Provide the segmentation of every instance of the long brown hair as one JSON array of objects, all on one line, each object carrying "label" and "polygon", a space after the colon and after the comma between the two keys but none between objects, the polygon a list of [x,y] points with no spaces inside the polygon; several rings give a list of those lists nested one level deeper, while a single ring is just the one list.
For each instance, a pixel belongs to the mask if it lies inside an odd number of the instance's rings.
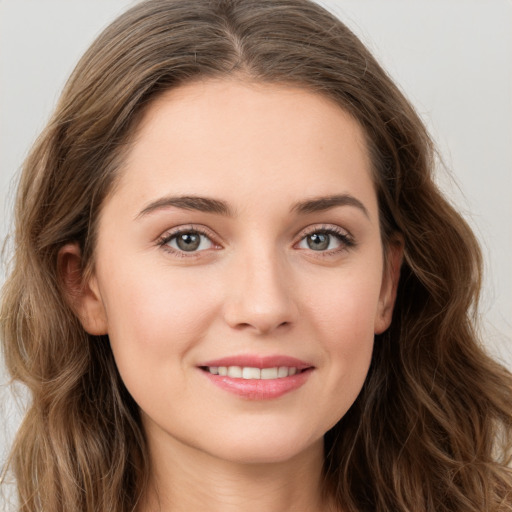
[{"label": "long brown hair", "polygon": [[325,437],[325,489],[346,512],[465,511],[512,511],[512,477],[507,467],[511,446],[512,376],[482,351],[474,327],[481,277],[481,257],[476,240],[466,223],[442,196],[433,181],[434,147],[417,114],[364,46],[339,20],[309,0],[151,0],[138,4],[109,26],[84,55],[67,83],[55,113],[26,160],[17,195],[13,265],[5,285],[1,313],[1,332],[5,358],[12,377],[26,385],[33,397],[12,449],[11,463],[17,482],[21,512],[132,511],[146,484],[148,465],[145,440],[137,407],[121,381],[106,338],[88,335],[62,296],[57,266],[57,251],[68,242],[80,243],[85,273],[93,269],[96,227],[101,206],[115,185],[130,138],[147,104],[161,92],[193,80],[237,74],[259,82],[295,84],[331,98],[358,120],[365,131],[372,160],[384,244],[390,243],[397,232],[404,238],[405,253],[392,327],[376,338],[372,364],[363,390],[350,410]]}]

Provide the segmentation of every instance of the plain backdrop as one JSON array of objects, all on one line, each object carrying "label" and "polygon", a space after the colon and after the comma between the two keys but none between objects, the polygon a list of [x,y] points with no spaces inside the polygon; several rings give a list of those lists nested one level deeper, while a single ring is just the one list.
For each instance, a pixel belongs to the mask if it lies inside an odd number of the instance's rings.
[{"label": "plain backdrop", "polygon": [[[323,0],[322,4],[334,12],[363,39],[413,103],[429,128],[441,151],[447,168],[439,170],[439,183],[473,226],[483,246],[486,272],[482,306],[486,342],[490,350],[508,366],[512,368],[512,227],[512,1],[506,0]],[[78,59],[99,32],[117,15],[135,2],[127,0],[0,0],[0,239],[4,239],[10,228],[10,216],[17,173],[34,139],[44,126],[67,77]],[[5,383],[7,378],[0,368],[0,470],[5,458],[9,441],[20,417],[19,408]]]}]

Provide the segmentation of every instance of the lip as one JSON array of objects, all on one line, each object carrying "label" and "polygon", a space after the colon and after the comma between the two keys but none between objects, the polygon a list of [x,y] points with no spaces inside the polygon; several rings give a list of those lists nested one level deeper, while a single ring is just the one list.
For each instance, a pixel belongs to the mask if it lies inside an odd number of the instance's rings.
[{"label": "lip", "polygon": [[293,357],[282,355],[265,356],[251,355],[238,355],[207,361],[198,365],[198,367],[227,366],[254,367],[262,369],[282,366],[295,367],[299,370],[303,370],[314,366],[311,364]]},{"label": "lip", "polygon": [[[314,369],[313,365],[299,359],[282,355],[268,356],[240,355],[211,360],[198,365],[198,369],[211,382],[223,390],[249,400],[267,400],[274,399],[296,390],[305,384]],[[284,366],[297,368],[300,372],[288,377],[273,379],[246,379],[215,375],[205,371],[204,368],[213,366],[234,366],[260,368],[270,368]]]}]

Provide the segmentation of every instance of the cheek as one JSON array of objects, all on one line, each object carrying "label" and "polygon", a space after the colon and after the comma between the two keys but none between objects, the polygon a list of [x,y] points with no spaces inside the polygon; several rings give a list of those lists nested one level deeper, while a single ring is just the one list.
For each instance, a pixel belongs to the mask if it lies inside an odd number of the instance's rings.
[{"label": "cheek", "polygon": [[329,426],[334,425],[346,412],[357,397],[366,378],[371,360],[374,341],[374,321],[377,309],[380,289],[378,275],[364,277],[358,272],[349,273],[342,279],[331,282],[323,288],[322,293],[315,293],[309,302],[309,317],[314,319],[313,329],[323,349],[326,372],[325,407],[329,412]]},{"label": "cheek", "polygon": [[160,370],[163,374],[182,365],[182,360],[196,341],[201,339],[215,315],[217,299],[213,287],[198,288],[201,283],[200,276],[191,277],[190,273],[170,272],[154,266],[150,269],[143,265],[129,265],[126,261],[123,266],[105,269],[109,273],[108,288],[103,291],[107,316],[109,337],[117,364],[122,375],[126,374],[126,380],[130,380],[129,374],[135,373],[142,377],[156,375]]},{"label": "cheek", "polygon": [[371,300],[366,300],[373,298],[362,296],[356,297],[352,294],[339,293],[330,303],[324,317],[323,327],[318,326],[325,342],[325,348],[328,356],[333,380],[343,380],[345,386],[358,391],[366,376],[372,353],[374,338],[374,314],[375,308]]},{"label": "cheek", "polygon": [[381,275],[379,271],[379,266],[374,262],[367,271],[363,265],[361,269],[354,267],[344,269],[330,279],[325,281],[321,287],[311,284],[307,287],[312,291],[307,302],[311,318],[316,319],[316,328],[333,344],[333,348],[345,345],[357,347],[359,341],[373,339],[375,318],[377,314],[380,294]]}]

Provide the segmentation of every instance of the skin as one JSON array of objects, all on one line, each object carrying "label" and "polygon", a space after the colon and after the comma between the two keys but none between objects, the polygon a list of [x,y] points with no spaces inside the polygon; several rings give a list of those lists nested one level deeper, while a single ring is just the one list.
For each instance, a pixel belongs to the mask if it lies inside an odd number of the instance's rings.
[{"label": "skin", "polygon": [[[390,326],[401,255],[400,246],[387,249],[389,265],[384,266],[376,195],[363,133],[357,122],[331,101],[313,93],[283,85],[261,85],[234,79],[198,82],[167,91],[149,106],[128,152],[120,182],[103,206],[100,218],[94,272],[79,294],[70,286],[70,298],[88,333],[108,334],[121,377],[141,409],[152,464],[151,485],[140,511],[167,510],[253,511],[329,510],[320,492],[324,434],[343,416],[356,398],[368,372],[375,335]],[[314,366],[302,387],[271,400],[249,400],[214,386],[198,366],[208,360],[240,354],[293,356]],[[206,197],[224,202],[230,215],[164,204],[168,196]],[[181,252],[175,239],[168,240],[176,228],[206,232],[197,251]],[[314,211],[301,211],[296,204],[334,195],[349,195],[354,201]],[[70,243],[60,251],[60,266],[70,276],[80,268],[79,247]],[[307,235],[334,228],[343,236],[329,235],[328,249],[310,248]]]}]

